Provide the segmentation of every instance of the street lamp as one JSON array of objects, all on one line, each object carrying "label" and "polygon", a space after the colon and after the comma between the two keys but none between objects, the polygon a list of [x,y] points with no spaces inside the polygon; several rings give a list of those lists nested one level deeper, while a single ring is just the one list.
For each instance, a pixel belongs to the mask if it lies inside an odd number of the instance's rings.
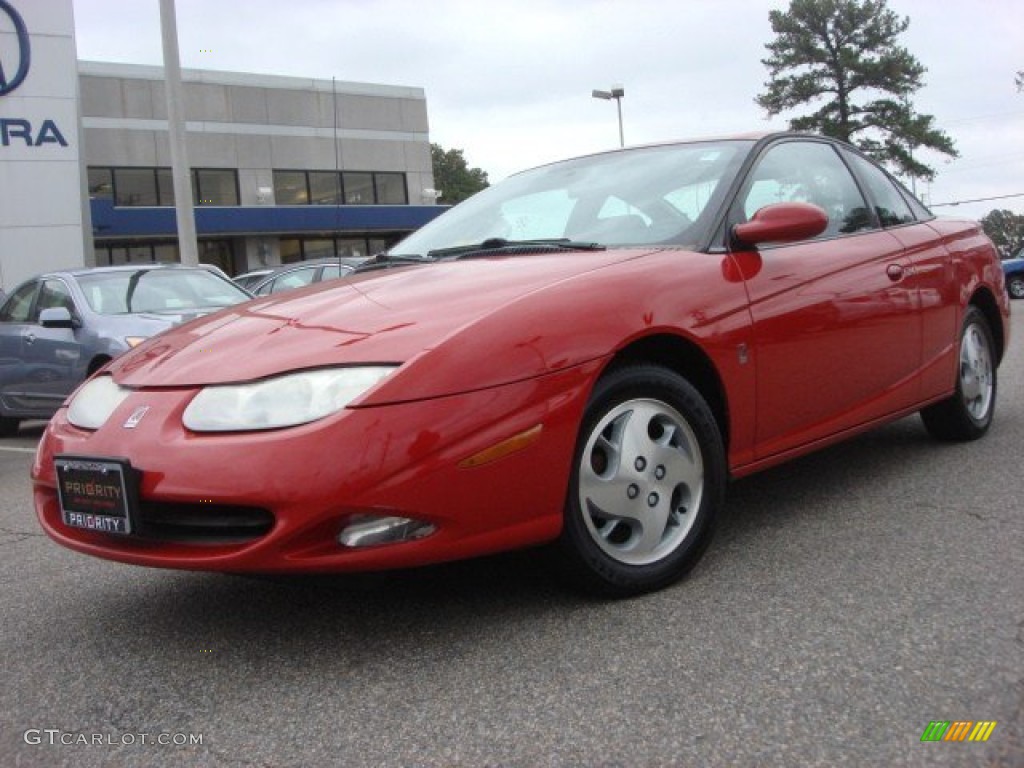
[{"label": "street lamp", "polygon": [[624,96],[624,87],[620,84],[612,85],[611,91],[595,90],[592,91],[592,97],[605,100],[615,100],[617,105],[618,122],[620,141],[620,147],[624,147],[624,140],[622,116],[621,104],[621,100]]}]

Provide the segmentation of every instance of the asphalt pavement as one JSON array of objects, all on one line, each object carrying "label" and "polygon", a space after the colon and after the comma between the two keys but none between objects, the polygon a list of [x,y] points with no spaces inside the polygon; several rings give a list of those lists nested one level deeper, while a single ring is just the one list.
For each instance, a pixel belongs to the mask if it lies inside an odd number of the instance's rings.
[{"label": "asphalt pavement", "polygon": [[[555,580],[535,551],[388,575],[277,580],[144,569],[101,561],[62,549],[41,534],[32,509],[28,472],[41,426],[24,426],[19,437],[0,441],[0,660],[0,765],[19,766],[719,766],[1024,766],[1024,302],[1015,302],[1013,348],[1001,369],[996,421],[987,438],[965,446],[932,442],[914,417],[812,456],[733,484],[714,544],[688,580],[640,599],[606,602],[581,597]],[[987,742],[922,742],[933,721],[996,722]]]}]

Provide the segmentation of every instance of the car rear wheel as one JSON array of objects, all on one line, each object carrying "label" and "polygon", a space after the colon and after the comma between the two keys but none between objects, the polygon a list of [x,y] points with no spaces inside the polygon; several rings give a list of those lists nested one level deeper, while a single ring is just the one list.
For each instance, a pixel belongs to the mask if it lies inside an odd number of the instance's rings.
[{"label": "car rear wheel", "polygon": [[1007,289],[1010,296],[1015,299],[1019,299],[1024,298],[1024,274],[1017,274],[1010,276],[1007,280]]},{"label": "car rear wheel", "polygon": [[18,434],[20,419],[11,417],[6,417],[0,416],[0,437],[10,437]]},{"label": "car rear wheel", "polygon": [[681,377],[658,366],[640,365],[614,370],[598,382],[587,408],[577,442],[560,543],[563,560],[573,578],[587,589],[609,596],[625,596],[657,589],[676,581],[697,563],[711,539],[716,514],[723,503],[726,473],[723,443],[713,415],[700,393]]},{"label": "car rear wheel", "polygon": [[979,438],[987,432],[993,417],[997,389],[996,356],[992,334],[987,321],[980,310],[971,305],[966,313],[959,341],[959,363],[955,393],[950,398],[923,409],[921,415],[925,426],[931,435],[937,439],[951,441],[967,441]]}]

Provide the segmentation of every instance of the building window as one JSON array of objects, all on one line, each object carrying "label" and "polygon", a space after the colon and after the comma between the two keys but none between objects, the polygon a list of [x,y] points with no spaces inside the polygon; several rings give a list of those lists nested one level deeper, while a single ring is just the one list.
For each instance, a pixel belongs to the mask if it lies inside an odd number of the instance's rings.
[{"label": "building window", "polygon": [[175,263],[180,261],[180,257],[177,244],[175,243],[161,243],[153,245],[153,251],[154,261],[165,263]]},{"label": "building window", "polygon": [[229,275],[235,274],[234,263],[235,265],[233,242],[229,239],[198,240],[198,255],[200,263],[216,266]]},{"label": "building window", "polygon": [[303,257],[306,259],[326,257],[332,257],[336,255],[335,250],[335,244],[333,239],[321,238],[307,238],[302,241],[303,253]]},{"label": "building window", "polygon": [[377,204],[402,205],[407,204],[407,192],[404,173],[375,173],[376,199]]},{"label": "building window", "polygon": [[174,206],[177,202],[174,194],[173,175],[171,168],[156,168],[157,188],[161,206]]},{"label": "building window", "polygon": [[353,238],[339,238],[337,241],[337,255],[344,257],[364,257],[368,256],[367,241],[361,238],[357,239]]},{"label": "building window", "polygon": [[335,172],[309,172],[309,203],[316,205],[337,205],[341,203],[341,192],[339,180],[339,175]]},{"label": "building window", "polygon": [[344,172],[343,177],[343,182],[346,204],[355,205],[371,205],[375,202],[373,178],[373,174],[366,172]]},{"label": "building window", "polygon": [[239,206],[239,194],[237,172],[232,169],[193,169],[193,192],[195,205],[230,206]]},{"label": "building window", "polygon": [[[365,257],[386,249],[386,240],[379,238],[353,238],[308,237],[304,238],[280,238],[281,263],[287,264],[320,257]],[[373,246],[377,250],[370,250]]]},{"label": "building window", "polygon": [[281,238],[279,242],[281,261],[282,264],[291,264],[303,260],[302,247],[302,241],[297,238]]},{"label": "building window", "polygon": [[111,265],[162,262],[179,262],[179,254],[177,244],[172,242],[142,243],[138,242],[117,243],[100,243],[95,246],[96,265],[100,266]]},{"label": "building window", "polygon": [[301,171],[282,171],[274,170],[273,175],[275,201],[277,205],[303,205],[309,202],[306,173]]},{"label": "building window", "polygon": [[119,206],[155,206],[159,205],[155,168],[119,168],[114,170],[115,204]]},{"label": "building window", "polygon": [[408,203],[405,173],[349,171],[340,173],[333,171],[273,170],[275,199],[276,205],[376,205],[403,205]]},{"label": "building window", "polygon": [[[88,173],[90,198],[113,199],[116,206],[175,206],[175,200],[172,169],[164,167],[140,167],[118,168],[90,167]],[[192,180],[194,205],[239,206],[240,200],[237,171],[233,169],[192,169]]]},{"label": "building window", "polygon": [[[143,242],[113,242],[99,243],[95,246],[96,265],[100,266],[126,264],[165,263],[180,263],[180,256],[177,243],[165,241]],[[200,264],[216,265],[228,274],[234,273],[234,247],[231,239],[200,239],[198,243],[198,253]]]},{"label": "building window", "polygon": [[109,168],[88,168],[88,187],[89,197],[95,199],[113,200],[113,171]]}]

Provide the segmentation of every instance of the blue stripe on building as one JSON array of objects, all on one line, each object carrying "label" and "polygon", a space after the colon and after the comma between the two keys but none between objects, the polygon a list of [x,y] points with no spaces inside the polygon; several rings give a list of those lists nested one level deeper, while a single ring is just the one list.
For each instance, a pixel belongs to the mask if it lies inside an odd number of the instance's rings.
[{"label": "blue stripe on building", "polygon": [[[449,206],[380,205],[368,206],[199,206],[194,209],[198,236],[257,235],[300,235],[328,232],[361,233],[413,231],[447,210]],[[116,207],[111,200],[94,199],[90,201],[94,236],[100,238],[176,237],[175,209],[171,207]]]}]

